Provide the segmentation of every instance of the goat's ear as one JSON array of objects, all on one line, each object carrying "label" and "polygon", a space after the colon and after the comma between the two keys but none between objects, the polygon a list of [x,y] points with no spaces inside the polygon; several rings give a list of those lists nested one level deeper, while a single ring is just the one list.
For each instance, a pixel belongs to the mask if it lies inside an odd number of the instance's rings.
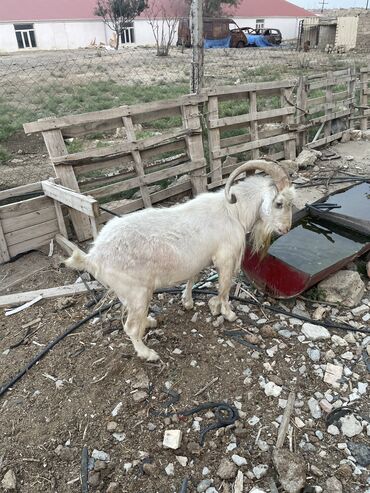
[{"label": "goat's ear", "polygon": [[271,214],[272,210],[272,204],[276,194],[272,191],[266,191],[263,196],[262,199],[261,207],[261,211],[264,216],[268,216]]}]

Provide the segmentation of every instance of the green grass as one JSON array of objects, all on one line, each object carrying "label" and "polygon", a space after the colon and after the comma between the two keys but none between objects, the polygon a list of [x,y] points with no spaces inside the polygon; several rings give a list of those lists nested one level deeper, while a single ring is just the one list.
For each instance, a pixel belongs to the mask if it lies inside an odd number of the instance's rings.
[{"label": "green grass", "polygon": [[[5,141],[17,131],[21,130],[23,123],[34,121],[39,118],[53,116],[60,116],[108,109],[122,105],[128,105],[175,98],[188,93],[188,85],[149,85],[123,86],[112,80],[108,81],[96,81],[83,85],[72,85],[68,86],[53,84],[41,85],[29,91],[25,97],[22,106],[17,102],[12,103],[8,100],[0,99],[0,142]],[[172,127],[177,121],[174,117],[170,117],[150,126],[159,130]]]},{"label": "green grass", "polygon": [[0,147],[0,164],[6,164],[9,160],[11,156],[9,155],[5,149],[1,146]]},{"label": "green grass", "polygon": [[80,140],[76,138],[74,138],[72,142],[68,142],[67,140],[66,145],[67,149],[70,154],[79,152],[83,150],[83,142]]}]

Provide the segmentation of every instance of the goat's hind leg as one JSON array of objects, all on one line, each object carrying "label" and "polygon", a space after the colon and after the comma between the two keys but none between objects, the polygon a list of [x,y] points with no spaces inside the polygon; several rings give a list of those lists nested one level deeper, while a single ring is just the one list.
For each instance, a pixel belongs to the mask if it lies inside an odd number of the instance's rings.
[{"label": "goat's hind leg", "polygon": [[145,330],[152,321],[156,322],[152,317],[148,317],[148,313],[149,303],[152,296],[152,291],[142,288],[133,288],[129,296],[124,296],[126,302],[127,314],[127,319],[123,329],[130,338],[139,357],[148,361],[155,361],[159,359],[159,355],[154,350],[147,347],[142,340],[145,334]]},{"label": "goat's hind leg", "polygon": [[190,279],[189,279],[186,285],[186,287],[182,295],[182,304],[186,310],[190,310],[193,308],[194,304],[192,296],[192,290],[195,283],[197,279],[198,278],[194,277]]}]

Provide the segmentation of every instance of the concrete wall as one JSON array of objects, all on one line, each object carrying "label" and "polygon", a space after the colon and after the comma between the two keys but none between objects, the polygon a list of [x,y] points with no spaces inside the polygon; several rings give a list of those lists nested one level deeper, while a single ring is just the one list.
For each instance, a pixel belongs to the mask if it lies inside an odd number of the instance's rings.
[{"label": "concrete wall", "polygon": [[[264,28],[274,28],[280,30],[282,34],[283,40],[294,39],[298,37],[298,31],[299,23],[300,19],[296,18],[280,17],[282,18],[274,17],[269,18],[264,18]],[[256,28],[256,18],[244,18],[234,17],[234,19],[239,26],[240,27],[249,27]]]},{"label": "concrete wall", "polygon": [[[42,50],[57,49],[73,49],[87,46],[95,39],[96,43],[107,43],[112,34],[100,20],[95,21],[75,21],[61,22],[57,21],[49,22],[33,22],[37,48]],[[0,23],[0,51],[5,52],[10,52],[19,50],[15,34],[14,25],[9,23]]]},{"label": "concrete wall", "polygon": [[360,14],[358,21],[358,25],[356,45],[356,49],[363,51],[368,51],[370,48],[370,12]]}]

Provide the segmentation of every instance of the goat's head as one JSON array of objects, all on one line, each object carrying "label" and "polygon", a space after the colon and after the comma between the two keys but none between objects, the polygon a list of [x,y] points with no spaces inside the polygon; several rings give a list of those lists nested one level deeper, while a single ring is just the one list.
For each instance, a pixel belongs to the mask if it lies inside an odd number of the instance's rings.
[{"label": "goat's head", "polygon": [[271,177],[273,182],[273,186],[267,187],[263,192],[259,209],[256,219],[251,231],[251,235],[254,252],[258,252],[262,255],[266,253],[271,241],[271,235],[274,233],[280,235],[287,233],[290,230],[292,222],[292,204],[295,192],[288,175],[284,169],[277,164],[268,161],[260,160],[254,160],[243,164],[236,169],[230,176],[226,184],[225,193],[227,201],[232,204],[238,202],[235,194],[231,193],[230,189],[233,182],[238,175],[244,172],[248,174],[257,170],[263,171]]}]

